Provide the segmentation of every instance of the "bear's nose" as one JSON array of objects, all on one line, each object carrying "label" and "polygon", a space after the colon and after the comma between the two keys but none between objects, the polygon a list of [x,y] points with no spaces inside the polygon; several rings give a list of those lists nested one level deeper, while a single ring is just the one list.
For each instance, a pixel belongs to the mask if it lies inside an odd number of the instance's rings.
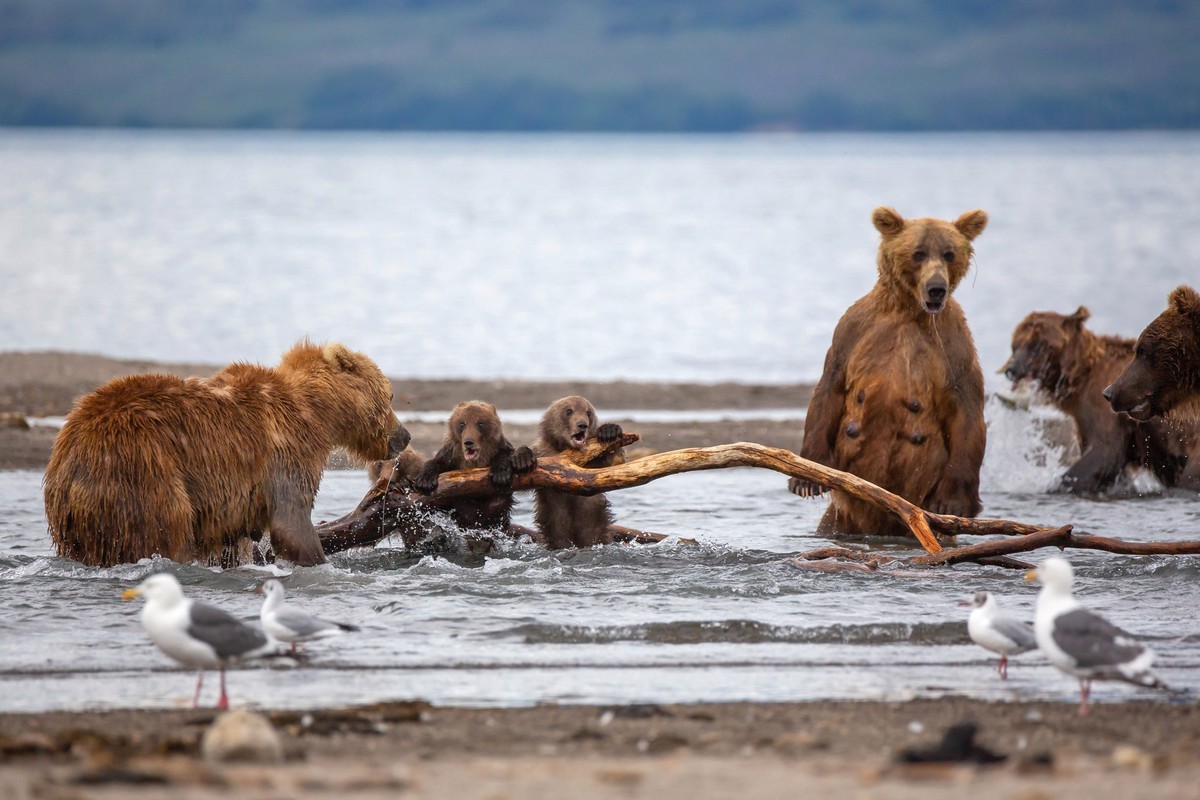
[{"label": "bear's nose", "polygon": [[1103,391],[1103,398],[1111,404],[1115,393],[1114,394],[1113,386],[1109,384]]},{"label": "bear's nose", "polygon": [[586,421],[579,421],[576,426],[578,430],[585,430],[589,427],[589,423]]},{"label": "bear's nose", "polygon": [[934,302],[941,302],[945,297],[947,293],[947,287],[942,284],[936,284],[927,287],[927,292],[930,300]]}]

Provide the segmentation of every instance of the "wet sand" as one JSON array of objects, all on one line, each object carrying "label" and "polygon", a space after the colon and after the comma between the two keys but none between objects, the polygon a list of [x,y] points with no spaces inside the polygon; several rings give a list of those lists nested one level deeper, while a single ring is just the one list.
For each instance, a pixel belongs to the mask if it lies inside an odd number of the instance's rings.
[{"label": "wet sand", "polygon": [[[215,711],[125,711],[0,715],[0,797],[230,797],[397,796],[462,798],[723,797],[955,797],[996,798],[1195,797],[1200,776],[1199,713],[1193,705],[1133,703],[1096,705],[1085,719],[1066,703],[994,703],[950,698],[905,702],[819,702],[795,704],[704,704],[673,706],[548,706],[519,709],[432,708],[422,703],[389,703],[355,709],[267,713],[283,740],[284,762],[271,765],[209,765],[199,756],[200,740]],[[967,718],[979,724],[977,744],[1009,758],[996,766],[897,763],[896,755],[906,748],[932,745],[948,726]]]},{"label": "wet sand", "polygon": [[[641,445],[655,451],[747,441],[794,450],[800,447],[803,427],[800,422],[764,420],[633,424],[604,414],[604,409],[674,410],[751,409],[801,408],[807,405],[813,387],[806,385],[697,384],[578,381],[539,382],[512,380],[425,380],[393,378],[396,411],[403,419],[406,412],[447,411],[464,400],[483,399],[503,409],[541,409],[562,396],[581,393],[596,405],[603,421],[619,422],[643,436]],[[0,415],[13,414],[8,424],[0,416],[0,469],[44,469],[57,430],[41,426],[26,428],[16,421],[24,417],[60,417],[67,414],[77,399],[112,378],[147,371],[189,376],[209,376],[219,367],[196,364],[171,364],[115,359],[92,355],[55,352],[0,352]],[[406,424],[413,436],[413,446],[429,455],[438,449],[445,430],[441,424],[413,422]],[[530,444],[537,436],[533,425],[505,424],[506,435],[516,444]],[[334,460],[330,466],[347,466],[345,460]]]}]

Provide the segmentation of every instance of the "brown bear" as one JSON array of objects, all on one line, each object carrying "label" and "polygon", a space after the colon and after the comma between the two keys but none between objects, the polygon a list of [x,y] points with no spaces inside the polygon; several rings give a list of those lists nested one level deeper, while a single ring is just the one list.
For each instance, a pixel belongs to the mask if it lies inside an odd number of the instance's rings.
[{"label": "brown bear", "polygon": [[414,480],[427,459],[424,454],[409,445],[403,451],[393,458],[374,461],[367,466],[368,479],[372,485],[382,478],[390,482],[410,481]]},{"label": "brown bear", "polygon": [[1012,341],[1012,354],[1002,371],[1013,383],[1032,378],[1051,403],[1074,420],[1082,455],[1065,474],[1056,490],[1082,494],[1096,494],[1110,488],[1129,463],[1151,469],[1162,484],[1200,490],[1200,425],[1169,426],[1158,419],[1141,423],[1113,412],[1102,396],[1103,390],[1133,357],[1134,340],[1094,334],[1083,325],[1091,314],[1083,305],[1068,317],[1054,312],[1031,312],[1015,329]]},{"label": "brown bear", "polygon": [[510,489],[514,475],[533,468],[535,460],[529,447],[515,449],[503,434],[500,418],[494,406],[486,402],[471,401],[459,404],[453,411],[447,423],[447,432],[441,449],[422,466],[413,482],[417,490],[426,495],[436,492],[439,474],[448,471],[489,467],[491,484],[501,493],[496,495],[456,500],[449,509],[452,518],[460,528],[509,530],[514,499]]},{"label": "brown bear", "polygon": [[179,562],[197,560],[210,563],[226,561],[242,537],[257,539],[268,531],[275,553],[303,566],[326,560],[310,514],[326,460],[339,445],[365,461],[401,452],[410,439],[391,409],[392,385],[372,360],[339,344],[318,345],[303,340],[285,353],[276,368],[235,362],[206,379],[147,374],[117,378],[79,400],[56,439],[44,480],[45,505],[51,534],[59,554],[92,565],[114,565],[158,554]]},{"label": "brown bear", "polygon": [[[543,541],[547,548],[585,547],[612,543],[610,504],[603,494],[585,496],[547,489],[538,489],[535,493],[535,520]],[[534,454],[539,457],[556,454],[568,449],[582,449],[591,438],[610,443],[623,435],[622,427],[614,423],[598,425],[595,408],[585,397],[569,396],[555,401],[544,414],[539,425],[539,438],[534,447]],[[588,468],[598,468],[624,463],[623,451],[619,449],[599,457],[584,465]]]},{"label": "brown bear", "polygon": [[[952,223],[935,219],[904,220],[895,210],[880,206],[873,214],[873,223],[882,236],[877,259],[879,277],[873,289],[849,308],[837,325],[821,376],[809,405],[801,455],[810,460],[857,475],[933,512],[973,517],[982,509],[977,488],[986,439],[983,381],[976,350],[961,307],[951,295],[969,269],[973,242],[989,221],[984,210],[967,211]],[[851,535],[910,535],[905,525],[883,511],[835,490],[818,531]],[[803,497],[824,493],[822,486],[794,477],[788,489]]]},{"label": "brown bear", "polygon": [[1144,421],[1156,416],[1200,418],[1200,293],[1182,284],[1169,295],[1168,308],[1147,326],[1137,339],[1133,360],[1103,393],[1114,411],[1126,413],[1135,420]]}]

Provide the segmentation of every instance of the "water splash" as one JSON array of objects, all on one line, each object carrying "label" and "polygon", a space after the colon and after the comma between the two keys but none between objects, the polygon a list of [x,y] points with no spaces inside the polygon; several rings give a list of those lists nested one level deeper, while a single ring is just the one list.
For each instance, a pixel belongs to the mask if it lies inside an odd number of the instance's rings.
[{"label": "water splash", "polygon": [[988,437],[986,453],[981,472],[981,489],[992,492],[1043,493],[1055,487],[1068,464],[1079,456],[1073,422],[1052,406],[1042,404],[1027,394],[992,394],[984,407]]}]

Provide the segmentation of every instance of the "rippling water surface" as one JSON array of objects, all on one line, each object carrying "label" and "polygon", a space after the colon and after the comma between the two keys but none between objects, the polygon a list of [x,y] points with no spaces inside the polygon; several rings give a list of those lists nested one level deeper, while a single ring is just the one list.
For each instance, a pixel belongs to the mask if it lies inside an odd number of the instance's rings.
[{"label": "rippling water surface", "polygon": [[[1016,659],[1006,685],[997,680],[990,655],[968,642],[960,600],[982,588],[995,592],[1010,610],[1031,618],[1036,589],[1014,572],[969,565],[937,571],[929,578],[802,572],[787,564],[789,554],[828,543],[812,534],[824,505],[787,495],[784,477],[765,471],[742,469],[679,475],[611,495],[619,520],[632,526],[699,539],[700,545],[613,546],[586,551],[548,553],[530,544],[509,544],[490,556],[415,557],[388,545],[338,554],[325,566],[307,569],[243,568],[223,572],[162,561],[94,570],[50,555],[37,472],[0,473],[0,659],[0,710],[122,706],[167,707],[189,703],[192,678],[151,647],[138,622],[138,603],[122,603],[120,593],[150,572],[166,568],[180,577],[190,595],[255,618],[259,601],[251,590],[268,575],[281,575],[291,600],[318,614],[362,625],[362,632],[312,644],[306,665],[236,670],[229,678],[235,702],[294,707],[419,697],[443,704],[516,705],[544,702],[787,700],[826,698],[898,699],[951,693],[990,698],[1073,698],[1076,685],[1033,653]],[[992,444],[984,474],[985,515],[1059,524],[1117,537],[1172,539],[1198,538],[1200,505],[1192,495],[1098,502],[1045,494],[1058,454],[1031,435],[1029,414],[989,405]],[[1193,612],[1200,602],[1200,560],[1183,558],[1138,558],[1072,551],[1082,600],[1153,644],[1166,681],[1200,691],[1200,629]],[[367,487],[363,471],[327,472],[315,516],[328,519],[353,507]],[[1105,685],[1096,691],[1101,701],[1159,696],[1133,687]],[[518,518],[529,523],[531,501],[524,499]]]}]

